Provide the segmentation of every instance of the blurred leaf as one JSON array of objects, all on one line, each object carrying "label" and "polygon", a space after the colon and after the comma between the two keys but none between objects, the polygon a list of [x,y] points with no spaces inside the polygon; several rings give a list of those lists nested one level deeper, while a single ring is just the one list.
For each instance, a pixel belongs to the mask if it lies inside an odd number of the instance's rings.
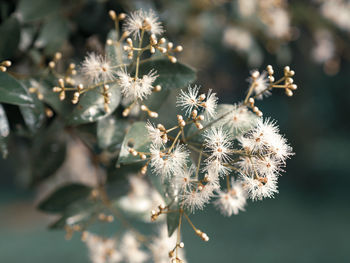
[{"label": "blurred leaf", "polygon": [[61,0],[29,0],[20,0],[20,1],[17,8],[17,12],[18,12],[21,19],[25,22],[39,19],[52,15],[52,14],[57,12],[60,10],[60,6]]},{"label": "blurred leaf", "polygon": [[44,24],[37,39],[35,43],[35,47],[40,48],[45,48],[45,54],[52,55],[59,50],[64,42],[68,37],[70,31],[69,24],[67,20],[60,16],[53,16],[49,22]]},{"label": "blurred leaf", "polygon": [[109,105],[110,111],[109,113],[105,112],[104,107],[104,98],[98,88],[94,90],[84,93],[79,100],[78,104],[71,114],[67,119],[67,125],[76,125],[85,123],[94,122],[103,118],[109,115],[116,109],[119,104],[121,98],[120,87],[115,83],[111,85],[109,90],[112,94]]},{"label": "blurred leaf", "polygon": [[33,142],[33,146],[31,150],[31,155],[27,158],[30,158],[31,162],[32,183],[36,183],[54,174],[61,166],[64,163],[66,155],[66,139],[62,124],[58,122],[54,122],[48,129],[42,130],[35,137]]},{"label": "blurred leaf", "polygon": [[66,225],[70,225],[83,224],[93,219],[93,217],[97,217],[98,212],[99,214],[100,207],[99,207],[97,202],[90,200],[83,199],[73,203],[67,207],[60,218],[49,226],[50,229],[61,229],[65,227]]},{"label": "blurred leaf", "polygon": [[6,73],[0,72],[0,102],[17,105],[32,106],[33,106],[33,101],[25,87],[23,86],[24,85]]},{"label": "blurred leaf", "polygon": [[160,85],[164,89],[171,89],[182,88],[192,83],[196,78],[196,72],[190,67],[180,63],[173,63],[166,59],[156,59],[154,60],[147,61],[140,64],[139,73],[140,76],[144,75],[149,73],[152,69],[157,71],[158,77],[154,83],[154,85]]},{"label": "blurred leaf", "polygon": [[1,38],[0,45],[0,61],[2,60],[11,58],[13,54],[16,50],[18,46],[20,38],[20,26],[18,20],[14,17],[12,17],[7,20],[1,24],[0,29],[0,34]]},{"label": "blurred leaf", "polygon": [[82,199],[88,196],[91,192],[91,188],[82,184],[78,184],[74,183],[69,185],[63,186],[58,189],[47,198],[39,204],[38,208],[43,211],[50,212],[63,212],[67,208],[74,202],[78,200]]},{"label": "blurred leaf", "polygon": [[126,130],[129,124],[126,120],[120,119],[118,119],[114,116],[112,115],[97,122],[97,138],[99,147],[103,149],[110,149],[111,151],[115,150],[118,146],[118,145],[122,143],[125,135],[126,134]]},{"label": "blurred leaf", "polygon": [[130,128],[124,138],[121,149],[117,164],[117,165],[122,164],[131,163],[135,162],[142,161],[139,156],[135,157],[130,154],[129,151],[129,147],[131,147],[137,151],[141,152],[145,152],[149,151],[149,146],[151,142],[149,138],[147,130],[145,126],[147,124],[144,122],[135,122]]},{"label": "blurred leaf", "polygon": [[153,111],[157,111],[162,105],[166,100],[170,93],[170,90],[162,90],[159,92],[154,92],[144,101],[146,106],[151,110]]},{"label": "blurred leaf", "polygon": [[74,135],[75,133],[84,144],[86,146],[93,152],[95,153],[100,152],[100,151],[97,146],[97,123],[86,123],[88,124],[83,124],[75,127],[74,130]]},{"label": "blurred leaf", "polygon": [[[114,45],[107,45],[105,46],[105,50],[107,58],[113,66],[118,65],[125,63],[126,63],[126,54],[123,50],[123,43],[120,43],[118,46]],[[115,30],[111,30],[108,34],[107,39],[110,39],[114,41],[112,42],[115,42],[119,40],[119,37],[116,31]]]},{"label": "blurred leaf", "polygon": [[32,93],[34,94],[30,94],[31,97],[33,101],[33,106],[20,106],[20,110],[24,120],[29,129],[32,133],[36,132],[41,126],[42,125],[44,120],[45,120],[45,112],[44,105],[41,100],[38,99],[36,94]]},{"label": "blurred leaf", "polygon": [[5,113],[5,111],[2,105],[0,103],[0,151],[2,155],[3,158],[6,158],[8,154],[7,143],[7,139],[9,135],[10,131],[9,123]]},{"label": "blurred leaf", "polygon": [[134,174],[139,172],[142,166],[140,163],[136,163],[125,165],[118,165],[118,167],[115,167],[114,163],[107,168],[107,181],[112,183],[116,181],[126,181],[126,178],[128,174]]}]

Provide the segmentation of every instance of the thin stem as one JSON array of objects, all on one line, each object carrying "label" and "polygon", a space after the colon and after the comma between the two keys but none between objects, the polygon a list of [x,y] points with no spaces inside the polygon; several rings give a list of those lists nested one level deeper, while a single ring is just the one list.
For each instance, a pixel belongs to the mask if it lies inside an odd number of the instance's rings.
[{"label": "thin stem", "polygon": [[[285,77],[282,77],[282,78],[271,84],[266,88],[260,92],[254,95],[253,97],[254,99],[256,98],[268,90],[272,89],[274,87],[278,88],[279,86],[277,84],[281,83],[284,79],[285,81]],[[243,104],[247,105],[248,103],[246,102]],[[281,85],[280,86],[283,86],[285,89],[285,86]]]},{"label": "thin stem", "polygon": [[197,179],[198,181],[198,176],[201,162],[203,151],[202,149],[199,154],[198,163],[197,164],[196,175],[195,176]]},{"label": "thin stem", "polygon": [[277,88],[286,88],[286,85],[276,85],[274,84],[270,87]]},{"label": "thin stem", "polygon": [[181,133],[181,131],[179,131],[173,142],[173,143],[170,148],[169,147],[168,153],[170,153],[172,149],[175,145],[175,144],[179,137]]},{"label": "thin stem", "polygon": [[175,126],[166,130],[166,133],[168,133],[172,131],[177,129],[179,126]]},{"label": "thin stem", "polygon": [[182,139],[183,143],[186,143],[186,140],[184,130],[182,126],[179,128],[181,129]]},{"label": "thin stem", "polygon": [[[141,50],[139,50],[137,55],[136,64],[135,79],[139,78],[138,77],[139,67],[141,52]],[[144,29],[142,29],[141,34],[139,45],[139,49],[141,49],[144,35]]]},{"label": "thin stem", "polygon": [[129,64],[122,63],[120,64],[109,67],[112,68],[116,68],[128,66]]},{"label": "thin stem", "polygon": [[246,105],[250,96],[253,91],[253,90],[256,85],[256,84],[254,81],[249,88],[248,92],[245,98],[244,103]]},{"label": "thin stem", "polygon": [[176,249],[176,260],[178,257],[178,250],[181,238],[181,230],[182,220],[182,216],[184,213],[182,207],[180,210],[179,220],[179,224],[177,230],[177,234]]},{"label": "thin stem", "polygon": [[231,190],[230,179],[229,175],[226,175],[226,179],[227,189],[229,192]]},{"label": "thin stem", "polygon": [[187,220],[195,232],[197,231],[197,229],[192,222],[186,213],[184,213],[184,215]]}]

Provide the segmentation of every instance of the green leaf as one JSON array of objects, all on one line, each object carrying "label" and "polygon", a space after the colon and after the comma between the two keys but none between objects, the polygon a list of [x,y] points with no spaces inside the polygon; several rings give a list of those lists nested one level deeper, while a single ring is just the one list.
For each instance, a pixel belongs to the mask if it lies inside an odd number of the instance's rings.
[{"label": "green leaf", "polygon": [[151,140],[149,138],[147,130],[145,126],[147,124],[144,122],[135,122],[130,128],[124,138],[121,149],[117,164],[117,165],[131,163],[141,161],[140,157],[135,157],[129,153],[129,148],[131,147],[137,151],[142,152],[148,152],[149,150],[149,145],[151,144]]},{"label": "green leaf", "polygon": [[110,85],[110,91],[112,94],[110,101],[109,107],[111,112],[107,113],[104,109],[104,99],[99,88],[89,91],[83,94],[80,99],[78,104],[75,108],[72,113],[67,119],[67,125],[76,125],[86,123],[94,122],[104,118],[111,114],[117,107],[120,103],[121,95],[119,86],[115,83],[112,85]]},{"label": "green leaf", "polygon": [[173,63],[166,59],[154,59],[156,60],[151,60],[140,64],[139,71],[139,76],[141,76],[149,73],[152,69],[157,71],[157,75],[159,75],[154,84],[155,85],[160,85],[164,89],[173,89],[182,88],[192,83],[196,78],[196,74],[195,70],[190,67],[180,63]]},{"label": "green leaf", "polygon": [[13,54],[16,50],[19,43],[20,37],[20,26],[18,20],[14,17],[12,17],[7,20],[1,24],[0,29],[0,34],[1,38],[0,45],[0,61],[3,60],[11,58]]},{"label": "green leaf", "polygon": [[153,111],[157,111],[162,105],[166,100],[170,93],[170,90],[162,90],[159,92],[154,92],[144,101],[146,106],[151,110]]},{"label": "green leaf", "polygon": [[[106,43],[105,50],[106,56],[107,58],[110,62],[112,66],[121,65],[119,64],[127,63],[126,53],[123,50],[123,43],[121,43],[117,45],[107,45]],[[107,38],[108,39],[113,40],[113,42],[115,42],[119,40],[119,37],[116,31],[114,30],[112,30],[108,33]]]},{"label": "green leaf", "polygon": [[[21,106],[19,107],[25,123],[28,127],[31,132],[33,133],[37,131],[41,126],[43,123],[45,119],[45,112],[44,105],[41,100],[38,99],[37,95],[34,93],[30,95],[33,101],[33,106]],[[30,85],[29,81],[26,83]]]},{"label": "green leaf", "polygon": [[44,24],[38,37],[35,43],[35,47],[40,48],[45,48],[45,54],[52,55],[59,50],[65,41],[68,37],[70,31],[69,24],[67,20],[60,16],[53,16],[49,22]]},{"label": "green leaf", "polygon": [[168,213],[167,216],[167,220],[168,236],[170,237],[174,232],[177,228],[179,224],[180,215],[178,203],[177,202],[173,202],[169,207],[169,210],[173,210],[177,212]]},{"label": "green leaf", "polygon": [[6,73],[0,72],[0,102],[5,103],[17,105],[32,106],[33,106],[33,101],[31,97],[25,87],[18,81]]},{"label": "green leaf", "polygon": [[61,1],[59,0],[29,0],[31,1],[25,0],[21,0],[18,5],[17,12],[21,18],[24,22],[36,20],[46,17],[58,12],[60,8],[60,5]]},{"label": "green leaf", "polygon": [[6,158],[8,154],[7,143],[7,141],[10,131],[9,123],[4,109],[2,105],[0,103],[0,151],[2,155],[3,158]]},{"label": "green leaf", "polygon": [[91,188],[87,186],[80,184],[73,183],[73,184],[66,185],[59,188],[46,199],[39,204],[38,208],[43,211],[56,213],[63,212],[67,208],[74,202],[78,200],[82,199],[88,196],[91,192]]},{"label": "green leaf", "polygon": [[97,138],[99,147],[103,149],[109,149],[110,151],[114,151],[123,141],[124,137],[126,133],[126,130],[129,125],[129,124],[126,120],[120,119],[118,119],[114,116],[112,115],[97,122]]}]

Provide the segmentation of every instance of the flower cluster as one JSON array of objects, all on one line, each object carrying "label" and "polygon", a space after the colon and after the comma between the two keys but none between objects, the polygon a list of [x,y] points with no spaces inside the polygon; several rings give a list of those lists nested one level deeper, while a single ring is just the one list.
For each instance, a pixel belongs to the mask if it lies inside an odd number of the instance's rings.
[{"label": "flower cluster", "polygon": [[[70,64],[65,73],[61,74],[56,71],[57,64],[63,56],[59,53],[56,54],[53,60],[49,62],[49,70],[53,72],[55,76],[59,76],[58,83],[59,85],[53,88],[53,91],[59,93],[60,100],[65,100],[67,91],[73,91],[72,103],[77,105],[82,94],[94,90],[98,91],[103,97],[104,109],[107,114],[111,111],[109,105],[113,99],[111,94],[111,89],[120,89],[123,96],[122,103],[125,108],[122,115],[126,117],[131,113],[139,112],[140,109],[148,114],[149,117],[157,118],[158,114],[150,109],[143,103],[152,93],[161,91],[162,87],[159,85],[155,85],[158,75],[156,71],[152,69],[147,74],[140,75],[140,64],[148,58],[140,59],[147,51],[152,56],[157,50],[163,56],[167,57],[172,63],[176,63],[177,60],[174,54],[183,50],[182,46],[177,46],[163,38],[158,39],[156,38],[164,32],[163,26],[152,9],[148,11],[139,10],[128,15],[122,13],[118,15],[112,10],[109,13],[110,18],[115,22],[115,32],[120,33],[119,23],[124,21],[119,39],[107,39],[106,45],[117,51],[117,56],[118,64],[112,63],[111,58],[111,54],[102,55],[94,53],[89,53],[85,58],[78,70],[75,69],[75,64]],[[1,71],[7,70],[5,66],[1,65]],[[135,40],[138,45],[134,46]]]},{"label": "flower cluster", "polygon": [[[225,216],[231,216],[245,210],[249,198],[254,201],[274,196],[278,191],[278,179],[288,159],[293,153],[285,138],[280,133],[277,124],[268,118],[263,118],[263,113],[256,104],[256,100],[260,100],[271,95],[273,90],[282,89],[289,98],[297,88],[293,79],[295,72],[288,66],[284,68],[282,77],[276,80],[274,69],[269,64],[264,71],[253,70],[249,79],[249,87],[244,100],[234,104],[218,104],[218,97],[211,89],[206,92],[200,92],[200,87],[195,85],[180,91],[176,99],[176,106],[184,112],[169,121],[174,123],[169,127],[161,123],[155,124],[149,120],[140,126],[145,134],[134,133],[143,138],[135,138],[129,130],[124,138],[121,148],[117,150],[118,160],[117,167],[121,168],[123,158],[142,163],[141,173],[128,176],[130,188],[128,194],[111,202],[108,198],[107,191],[102,187],[94,190],[91,198],[102,202],[104,209],[98,212],[98,220],[105,222],[121,221],[123,225],[131,229],[120,238],[105,239],[83,231],[83,239],[87,244],[93,262],[121,262],[142,263],[152,258],[145,252],[146,246],[151,251],[153,262],[184,262],[183,248],[184,244],[181,240],[181,229],[183,220],[187,221],[196,235],[207,243],[210,237],[194,225],[190,218],[191,213],[202,209],[212,201],[215,207]],[[178,62],[173,53],[182,51],[182,47],[167,41],[159,36],[164,32],[164,28],[153,11],[139,10],[128,15],[118,14],[110,10],[109,15],[115,23],[115,38],[110,37],[106,42],[106,50],[113,49],[113,62],[107,51],[105,56],[93,53],[89,53],[77,71],[72,63],[65,74],[58,79],[58,86],[53,88],[61,100],[65,99],[68,91],[74,91],[72,103],[78,103],[82,94],[93,90],[102,95],[105,114],[112,112],[109,106],[115,98],[113,95],[117,88],[122,97],[120,114],[125,118],[132,115],[129,121],[133,122],[140,111],[147,113],[146,117],[157,118],[159,114],[152,110],[147,101],[153,92],[161,91],[160,73],[152,68],[145,69],[140,66],[148,61],[144,54],[164,56],[172,63]],[[150,241],[132,227],[128,221],[121,216],[119,209],[130,214],[137,215],[143,219],[146,211],[151,210],[150,221],[156,221],[164,214],[175,222],[175,226],[168,226],[170,239],[163,226],[160,231],[159,236]],[[271,34],[277,38],[285,37],[289,28],[289,20],[285,16],[284,6],[272,8],[259,2],[258,7],[263,22],[272,23],[262,9],[266,11],[283,24],[273,24]],[[54,72],[62,56],[58,53],[49,64],[50,70]],[[85,230],[86,225],[82,225],[66,227],[71,232]],[[152,185],[153,180],[163,187],[158,193]],[[227,39],[234,45],[243,50],[241,43]],[[241,35],[249,42],[249,35],[235,31]],[[122,33],[118,26],[123,20]],[[178,234],[172,235],[176,228]],[[238,1],[241,8],[243,1]]]},{"label": "flower cluster", "polygon": [[[145,175],[149,164],[152,172],[160,177],[167,190],[167,196],[172,200],[169,205],[160,205],[157,210],[152,210],[152,220],[155,221],[162,214],[173,213],[173,202],[177,203],[181,221],[182,215],[186,218],[198,236],[204,241],[208,241],[209,237],[203,232],[195,227],[187,215],[203,208],[213,199],[215,205],[224,216],[231,216],[245,210],[248,197],[254,201],[273,196],[278,192],[277,187],[278,178],[287,160],[293,153],[285,138],[280,134],[277,124],[268,118],[262,118],[262,113],[255,104],[255,99],[261,99],[265,96],[270,95],[272,90],[282,88],[288,96],[292,96],[297,87],[293,82],[294,71],[285,66],[283,77],[275,82],[273,67],[268,66],[266,71],[261,74],[257,71],[253,71],[249,81],[250,85],[245,100],[240,103],[232,105],[217,105],[217,97],[210,89],[208,93],[199,94],[199,86],[188,87],[187,91],[181,91],[176,100],[177,106],[184,110],[186,119],[181,115],[177,115],[177,125],[168,129],[162,124],[155,125],[148,121],[146,126],[150,142],[149,153],[145,153],[146,165],[141,169]],[[131,147],[129,152],[134,152],[136,157],[141,154]],[[226,187],[222,187],[221,178],[226,178]],[[180,239],[173,250],[178,251]],[[180,222],[178,230],[182,227]]]}]

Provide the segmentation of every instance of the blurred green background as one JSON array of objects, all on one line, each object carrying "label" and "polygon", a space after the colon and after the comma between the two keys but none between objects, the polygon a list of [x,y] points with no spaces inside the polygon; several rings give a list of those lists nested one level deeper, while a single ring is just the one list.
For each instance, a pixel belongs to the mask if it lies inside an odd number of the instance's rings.
[{"label": "blurred green background", "polygon": [[[266,116],[270,116],[278,121],[282,132],[286,135],[296,154],[287,164],[286,172],[280,179],[279,186],[280,192],[276,198],[248,204],[247,211],[230,218],[224,218],[211,207],[205,212],[197,212],[193,217],[193,222],[210,236],[210,243],[201,242],[187,225],[184,229],[184,240],[188,262],[350,262],[349,238],[350,234],[350,196],[349,192],[350,178],[350,124],[349,113],[350,97],[349,64],[350,33],[323,16],[321,9],[322,1],[268,1],[280,3],[289,12],[291,36],[279,38],[268,36],[258,19],[243,19],[237,11],[238,1],[170,1],[162,0],[156,1],[38,0],[2,1],[0,5],[1,24],[0,59],[9,58],[16,65],[14,71],[30,73],[30,65],[41,58],[41,53],[50,56],[58,50],[78,61],[88,51],[102,49],[107,33],[113,26],[108,16],[108,10],[113,9],[119,12],[128,12],[140,7],[157,11],[166,28],[168,38],[178,44],[182,44],[185,50],[179,60],[194,66],[198,71],[198,82],[206,89],[211,88],[217,92],[221,103],[232,103],[244,98],[249,73],[252,68],[262,69],[268,64],[273,65],[278,75],[286,64],[296,71],[295,82],[299,87],[292,99],[278,92],[258,104]],[[84,244],[76,237],[69,241],[64,240],[64,231],[48,231],[46,227],[51,218],[35,210],[35,194],[33,189],[26,188],[22,178],[14,177],[14,167],[0,159],[0,262],[88,262],[87,251]],[[249,59],[252,49],[242,53],[223,43],[224,30],[229,26],[245,28],[254,40],[254,52]],[[315,35],[317,30],[326,30],[332,35],[334,50],[331,58],[321,63],[312,58],[312,51],[319,42]],[[6,34],[9,29],[13,32],[9,38]],[[18,21],[8,26],[10,19]],[[147,225],[140,225],[140,229],[146,229]],[[350,9],[348,20],[350,24]]]}]

